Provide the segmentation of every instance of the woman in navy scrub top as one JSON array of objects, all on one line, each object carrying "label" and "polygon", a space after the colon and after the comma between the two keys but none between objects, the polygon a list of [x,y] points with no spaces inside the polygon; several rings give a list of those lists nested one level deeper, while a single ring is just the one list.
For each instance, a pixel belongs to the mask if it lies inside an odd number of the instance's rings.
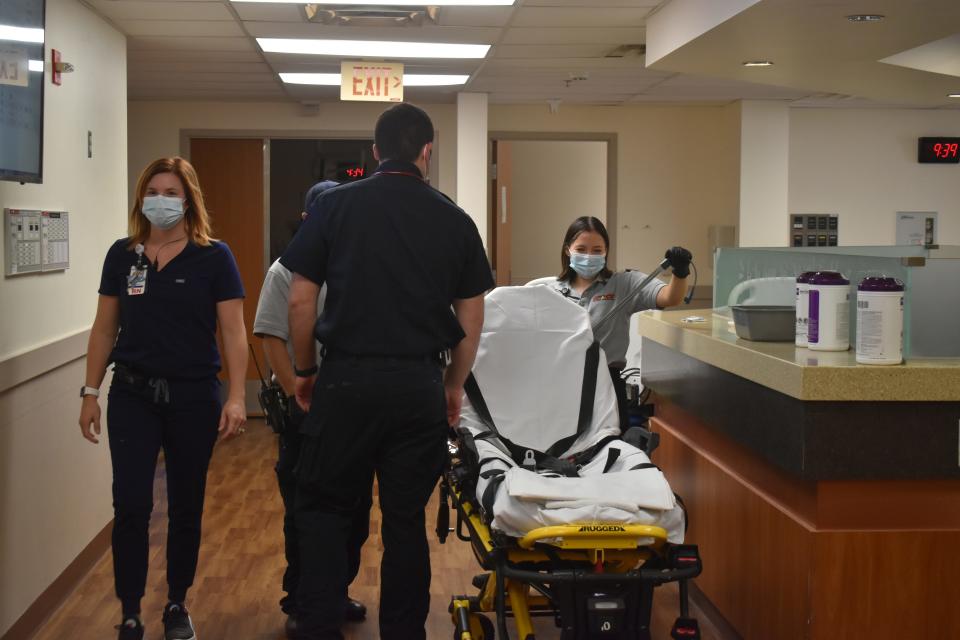
[{"label": "woman in navy scrub top", "polygon": [[[148,166],[138,180],[136,201],[129,215],[130,236],[113,243],[104,262],[97,311],[88,346],[86,375],[79,423],[84,438],[97,444],[100,432],[99,388],[109,363],[115,364],[106,416],[113,473],[113,499],[115,518],[112,540],[116,593],[123,607],[118,640],[141,640],[140,600],[144,594],[148,563],[148,527],[152,508],[153,482],[159,450],[163,449],[166,468],[169,512],[167,551],[168,603],[163,613],[166,640],[189,640],[196,637],[184,603],[195,574],[199,550],[206,475],[215,442],[241,432],[246,419],[244,390],[247,350],[242,308],[243,289],[236,263],[227,245],[210,238],[210,223],[194,168],[185,160],[179,157],[159,159]],[[230,389],[222,406],[218,375],[221,365],[215,334],[219,324]]]},{"label": "woman in navy scrub top", "polygon": [[681,247],[672,247],[665,254],[674,270],[668,284],[656,279],[641,290],[638,288],[647,275],[636,271],[614,272],[607,268],[606,259],[609,248],[609,237],[603,222],[594,217],[584,216],[575,220],[567,230],[561,252],[561,274],[548,285],[588,311],[595,334],[606,356],[617,396],[622,430],[628,428],[626,385],[620,374],[626,363],[626,355],[629,339],[629,317],[636,312],[653,308],[663,308],[680,304],[686,292],[686,281],[692,256],[689,251]]}]

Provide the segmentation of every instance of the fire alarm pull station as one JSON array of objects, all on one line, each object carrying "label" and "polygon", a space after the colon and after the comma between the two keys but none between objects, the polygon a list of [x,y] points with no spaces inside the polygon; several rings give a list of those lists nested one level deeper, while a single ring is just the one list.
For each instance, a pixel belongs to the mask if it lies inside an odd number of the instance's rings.
[{"label": "fire alarm pull station", "polygon": [[58,271],[69,268],[69,216],[68,212],[12,209],[4,209],[6,225],[5,258],[5,276],[12,276],[38,272]]},{"label": "fire alarm pull station", "polygon": [[839,228],[837,214],[789,214],[789,227],[790,246],[795,247],[828,246],[838,246]]}]

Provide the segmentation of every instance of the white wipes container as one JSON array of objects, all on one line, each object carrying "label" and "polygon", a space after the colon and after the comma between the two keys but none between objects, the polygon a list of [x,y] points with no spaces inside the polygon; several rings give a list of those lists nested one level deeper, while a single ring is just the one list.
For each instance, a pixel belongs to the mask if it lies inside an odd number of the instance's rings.
[{"label": "white wipes container", "polygon": [[849,289],[850,281],[838,272],[828,271],[818,271],[810,278],[809,291],[808,348],[812,350],[825,351],[844,351],[849,349],[849,312],[850,298]]},{"label": "white wipes container", "polygon": [[816,272],[805,272],[796,277],[796,298],[795,302],[796,306],[795,317],[796,324],[795,345],[799,347],[808,347],[808,337],[807,337],[809,317],[809,280]]},{"label": "white wipes container", "polygon": [[904,283],[892,277],[865,277],[858,286],[857,309],[856,360],[860,364],[885,365],[901,365],[902,359]]}]

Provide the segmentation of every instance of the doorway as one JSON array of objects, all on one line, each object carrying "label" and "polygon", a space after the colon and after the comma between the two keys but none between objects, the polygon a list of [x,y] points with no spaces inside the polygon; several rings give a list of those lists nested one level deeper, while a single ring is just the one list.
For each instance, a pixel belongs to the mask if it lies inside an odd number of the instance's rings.
[{"label": "doorway", "polygon": [[494,169],[491,181],[489,230],[492,259],[497,285],[520,285],[537,278],[559,274],[562,238],[570,223],[577,217],[587,215],[597,217],[607,226],[611,241],[608,264],[615,269],[615,166],[616,134],[588,134],[585,138],[572,134],[552,134],[493,134],[490,151]]},{"label": "doorway", "polygon": [[305,209],[304,197],[311,186],[323,180],[332,180],[342,184],[369,176],[376,168],[377,164],[372,155],[372,139],[271,139],[269,151],[269,208],[270,264],[281,255],[301,222],[301,212]]}]

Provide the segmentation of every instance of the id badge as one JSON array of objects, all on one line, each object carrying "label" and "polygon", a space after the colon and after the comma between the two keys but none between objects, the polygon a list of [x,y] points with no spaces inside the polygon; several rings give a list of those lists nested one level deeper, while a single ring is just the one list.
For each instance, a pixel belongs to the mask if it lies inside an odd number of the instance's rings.
[{"label": "id badge", "polygon": [[136,295],[142,295],[146,292],[147,276],[147,268],[138,268],[135,266],[131,266],[129,275],[127,277],[127,294],[131,296]]}]

